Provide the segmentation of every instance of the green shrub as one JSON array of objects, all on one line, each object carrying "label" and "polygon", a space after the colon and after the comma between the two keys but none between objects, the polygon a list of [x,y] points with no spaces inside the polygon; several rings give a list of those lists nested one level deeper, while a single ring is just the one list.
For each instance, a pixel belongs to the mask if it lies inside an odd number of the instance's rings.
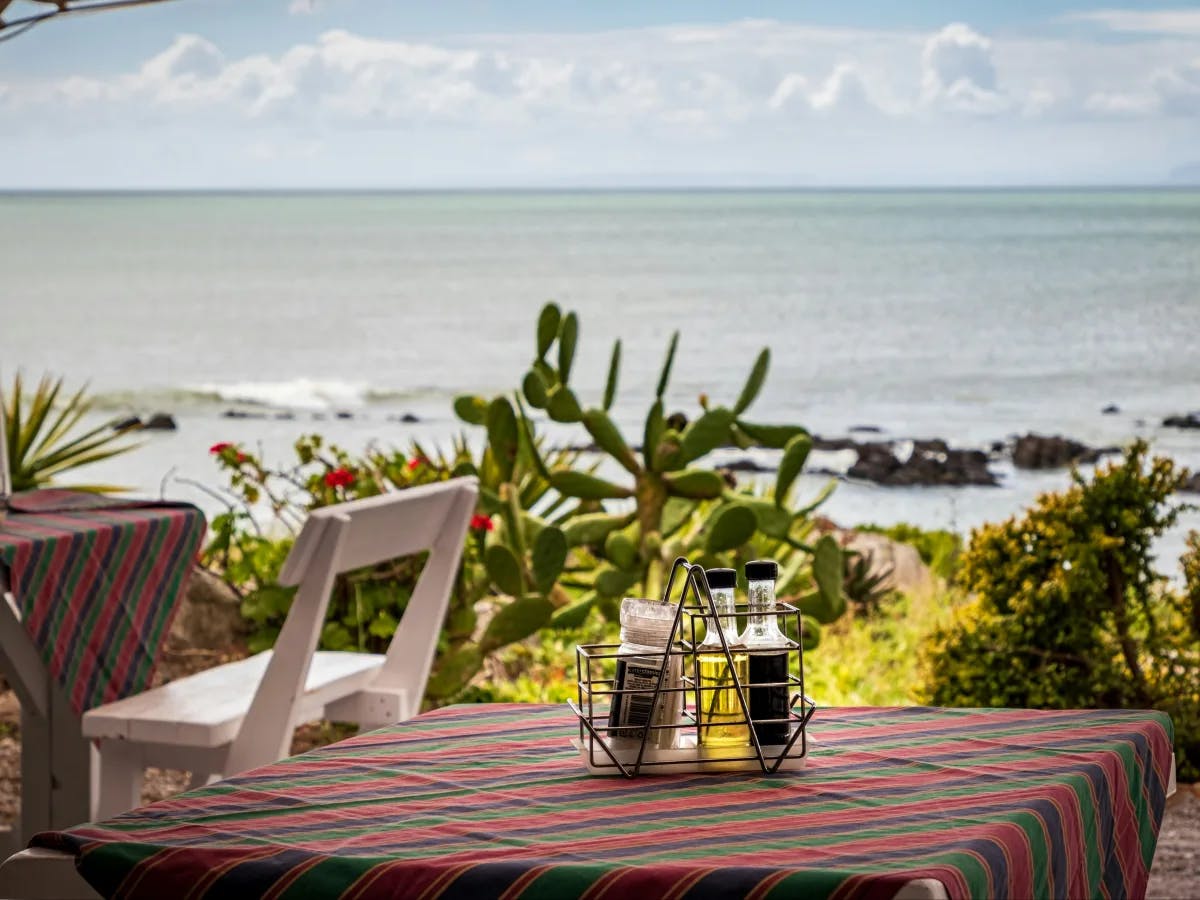
[{"label": "green shrub", "polygon": [[1061,493],[1044,495],[1024,515],[975,530],[962,559],[959,583],[973,598],[955,612],[952,623],[934,629],[924,649],[922,698],[936,705],[1058,708],[1125,707],[1163,709],[1172,715],[1176,728],[1176,753],[1181,777],[1194,777],[1200,770],[1200,629],[1196,628],[1194,598],[1198,590],[1196,546],[1184,565],[1192,568],[1188,595],[1173,590],[1153,568],[1152,543],[1176,522],[1181,508],[1170,501],[1186,474],[1166,458],[1147,459],[1147,446],[1139,441],[1128,450],[1123,460],[1097,472],[1090,482],[1075,473],[1072,487]]}]

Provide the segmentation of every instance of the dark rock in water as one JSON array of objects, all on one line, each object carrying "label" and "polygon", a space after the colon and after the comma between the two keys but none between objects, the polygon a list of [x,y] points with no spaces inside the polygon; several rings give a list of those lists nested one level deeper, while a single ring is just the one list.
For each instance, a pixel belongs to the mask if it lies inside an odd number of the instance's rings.
[{"label": "dark rock in water", "polygon": [[230,409],[222,412],[222,417],[232,419],[265,419],[267,414],[260,412],[251,412],[243,410],[234,409]]},{"label": "dark rock in water", "polygon": [[1002,441],[994,441],[990,446],[990,453],[997,455],[1004,453],[1008,446]]},{"label": "dark rock in water", "polygon": [[175,431],[178,427],[174,418],[169,414],[159,412],[152,415],[144,422],[142,427],[147,430]]},{"label": "dark rock in water", "polygon": [[1200,472],[1193,474],[1183,483],[1179,489],[1182,492],[1195,493],[1200,494]]},{"label": "dark rock in water", "polygon": [[1101,414],[1106,415],[1112,415],[1120,413],[1120,407],[1116,404],[1109,404],[1101,409]]},{"label": "dark rock in water", "polygon": [[1163,420],[1163,426],[1184,429],[1200,429],[1200,413],[1190,413],[1185,415],[1170,416]]},{"label": "dark rock in water", "polygon": [[312,421],[325,421],[327,417],[324,413],[314,412],[312,415]]},{"label": "dark rock in water", "polygon": [[115,431],[119,432],[143,428],[142,421],[136,416],[133,416],[114,422],[111,427]]},{"label": "dark rock in water", "polygon": [[894,453],[891,445],[886,443],[866,443],[858,447],[858,459],[846,474],[850,477],[863,479],[888,486],[962,486],[969,485],[992,486],[999,482],[988,467],[988,458],[984,451],[953,449],[940,440],[915,441],[912,453],[907,460],[901,461]]},{"label": "dark rock in water", "polygon": [[410,413],[405,413],[399,418],[402,423],[410,424],[417,423],[421,421],[417,415]]},{"label": "dark rock in water", "polygon": [[277,420],[294,420],[296,417],[294,412],[288,411],[284,411],[275,414],[274,418]]},{"label": "dark rock in water", "polygon": [[813,449],[824,451],[838,451],[850,449],[859,450],[859,443],[851,438],[825,438],[818,435],[812,435]]},{"label": "dark rock in water", "polygon": [[776,471],[776,467],[761,464],[750,458],[742,458],[727,463],[723,463],[716,467],[718,471],[727,472],[744,472],[759,473]]},{"label": "dark rock in water", "polygon": [[1118,452],[1118,448],[1093,448],[1076,441],[1060,436],[1045,436],[1032,433],[1017,438],[1013,450],[1013,462],[1016,467],[1026,469],[1049,469],[1065,467],[1073,463],[1094,463],[1103,455]]},{"label": "dark rock in water", "polygon": [[874,433],[876,434],[884,432],[881,427],[873,425],[854,425],[849,428],[849,432],[870,433]]},{"label": "dark rock in water", "polygon": [[348,411],[344,410],[340,410],[335,413],[337,419],[342,420],[348,420],[354,417],[352,413]]}]

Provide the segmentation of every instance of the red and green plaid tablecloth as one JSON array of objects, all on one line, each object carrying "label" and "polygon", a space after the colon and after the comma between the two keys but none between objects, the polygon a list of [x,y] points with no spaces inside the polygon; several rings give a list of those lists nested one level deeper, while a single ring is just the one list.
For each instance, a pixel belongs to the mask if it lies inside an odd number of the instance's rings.
[{"label": "red and green plaid tablecloth", "polygon": [[956,897],[1118,897],[1143,895],[1165,802],[1171,759],[1171,720],[1155,712],[901,709],[822,709],[812,723],[813,747],[807,771],[773,776],[681,775],[625,778],[588,776],[568,740],[578,729],[569,713],[555,706],[452,706],[95,824],[37,836],[33,844],[73,851],[83,876],[105,896],[140,898],[567,898],[889,898],[910,879],[936,878]]},{"label": "red and green plaid tablecloth", "polygon": [[151,679],[161,646],[207,526],[202,513],[191,505],[107,500],[65,491],[39,491],[13,497],[10,513],[0,524],[0,565],[4,566],[26,630],[56,682],[64,688],[76,713],[143,690]]}]

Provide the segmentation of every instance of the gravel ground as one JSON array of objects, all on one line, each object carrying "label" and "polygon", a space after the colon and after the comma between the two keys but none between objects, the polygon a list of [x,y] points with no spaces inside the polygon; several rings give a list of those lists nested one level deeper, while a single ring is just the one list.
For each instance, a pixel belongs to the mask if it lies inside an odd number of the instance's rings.
[{"label": "gravel ground", "polygon": [[[1200,896],[1200,785],[1181,785],[1176,795],[1168,804],[1155,855],[1147,896],[1156,900],[1197,900]],[[20,780],[19,763],[19,708],[12,690],[4,690],[0,695],[0,827],[11,826],[19,801]],[[187,773],[169,770],[149,769],[141,799],[145,804],[166,798],[184,789],[188,779]],[[341,739],[351,733],[349,728],[328,723],[312,723],[298,728],[292,748],[294,754]],[[211,665],[217,660],[193,656],[168,658],[163,676],[173,677]]]}]

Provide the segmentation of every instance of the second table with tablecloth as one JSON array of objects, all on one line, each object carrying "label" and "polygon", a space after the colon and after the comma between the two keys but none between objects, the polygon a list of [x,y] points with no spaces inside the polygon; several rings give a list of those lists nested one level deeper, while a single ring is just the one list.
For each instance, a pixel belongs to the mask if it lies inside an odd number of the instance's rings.
[{"label": "second table with tablecloth", "polygon": [[161,649],[207,527],[203,514],[191,504],[112,499],[56,490],[42,490],[11,496],[8,515],[0,524],[0,586],[10,590],[13,604],[0,607],[0,662],[22,701],[22,828],[29,831],[72,824],[88,819],[90,756],[80,733],[79,717],[89,708],[140,692],[150,684]]}]

